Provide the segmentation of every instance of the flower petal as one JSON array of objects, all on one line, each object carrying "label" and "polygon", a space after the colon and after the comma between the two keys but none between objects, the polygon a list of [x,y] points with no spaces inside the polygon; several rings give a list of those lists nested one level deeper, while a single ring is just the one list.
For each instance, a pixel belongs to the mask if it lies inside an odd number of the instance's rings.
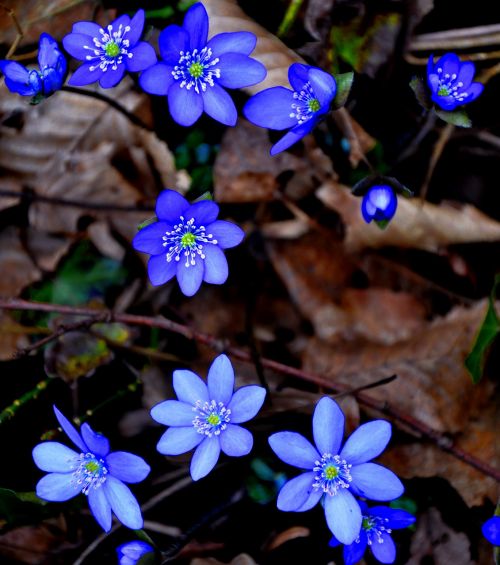
[{"label": "flower petal", "polygon": [[349,464],[356,465],[369,461],[379,455],[386,447],[391,437],[391,426],[388,421],[380,420],[375,420],[362,425],[357,429],[353,433],[346,442],[340,454],[341,458],[346,460]]},{"label": "flower petal", "polygon": [[471,102],[475,99],[482,93],[484,89],[484,85],[480,83],[476,82],[470,85],[467,90],[468,96],[466,99],[467,103]]},{"label": "flower petal", "polygon": [[140,508],[136,499],[128,487],[118,479],[108,475],[107,479],[101,488],[103,488],[107,499],[110,505],[112,510],[120,522],[127,527],[135,530],[143,528],[143,520]]},{"label": "flower petal", "polygon": [[295,102],[292,91],[281,86],[266,89],[260,92],[251,97],[246,103],[243,109],[243,112],[247,120],[258,126],[276,130],[281,130],[291,128],[297,124],[297,118],[289,116],[292,112],[292,106]]},{"label": "flower petal", "polygon": [[308,75],[314,94],[320,105],[323,113],[327,111],[332,101],[336,94],[337,88],[336,82],[333,76],[318,68],[313,67],[309,71]]},{"label": "flower petal", "polygon": [[97,39],[100,35],[101,26],[93,22],[85,21],[81,21],[73,24],[72,29],[72,33],[84,34],[90,36],[91,38],[96,37]]},{"label": "flower petal", "polygon": [[228,279],[228,263],[222,250],[217,245],[206,245],[203,250],[205,257],[204,281],[213,284],[222,284]]},{"label": "flower petal", "polygon": [[306,82],[308,82],[309,78],[308,74],[311,67],[307,65],[299,63],[293,63],[288,70],[288,79],[294,91],[300,92],[303,88]]},{"label": "flower petal", "polygon": [[328,526],[333,535],[343,544],[352,544],[359,534],[362,523],[362,517],[361,510],[357,501],[348,489],[340,489],[334,496],[326,495],[324,502],[325,514]]},{"label": "flower petal", "polygon": [[92,453],[100,457],[105,457],[109,452],[110,447],[108,439],[103,435],[99,433],[94,432],[88,423],[84,423],[81,428],[82,437],[86,444],[89,448]]},{"label": "flower petal", "polygon": [[203,109],[209,116],[225,125],[234,126],[237,120],[237,111],[233,101],[228,93],[220,86],[216,82],[214,85],[201,92],[203,103]]},{"label": "flower petal", "polygon": [[258,413],[262,406],[266,395],[266,391],[263,387],[255,385],[250,385],[239,388],[233,395],[228,407],[231,411],[231,422],[238,424],[241,423],[246,422],[254,417]]},{"label": "flower petal", "polygon": [[161,402],[152,408],[150,413],[152,418],[158,423],[169,426],[191,426],[195,416],[193,409],[193,405],[175,400],[168,400]]},{"label": "flower petal", "polygon": [[228,424],[226,429],[220,434],[220,445],[222,450],[226,455],[236,457],[245,456],[252,450],[253,444],[253,438],[251,433],[247,430],[237,425]]},{"label": "flower petal", "polygon": [[109,532],[112,524],[112,516],[111,507],[107,499],[103,487],[91,488],[88,494],[88,500],[90,509],[95,519],[105,532]]},{"label": "flower petal", "polygon": [[157,60],[156,54],[154,48],[149,44],[145,42],[140,42],[140,43],[128,51],[132,54],[132,57],[126,59],[125,62],[128,71],[133,72],[138,72],[148,68],[155,64]]},{"label": "flower petal", "polygon": [[184,52],[189,51],[189,34],[180,26],[174,24],[168,26],[160,33],[158,41],[160,54],[163,60],[169,65],[176,66],[179,62],[181,50]]},{"label": "flower petal", "polygon": [[187,11],[183,23],[183,29],[188,32],[190,39],[190,51],[196,49],[200,50],[206,46],[209,26],[209,20],[207,12],[205,8],[201,2],[197,2]]},{"label": "flower petal", "polygon": [[73,462],[80,455],[74,451],[61,443],[49,441],[36,445],[32,453],[34,461],[38,468],[45,472],[66,473],[72,472],[75,468]]},{"label": "flower petal", "polygon": [[298,126],[296,126],[282,137],[277,143],[273,145],[270,151],[270,155],[275,155],[278,153],[287,149],[291,146],[299,141],[313,129],[317,122],[317,118],[313,117],[306,122]]},{"label": "flower petal", "polygon": [[210,367],[208,373],[207,381],[209,400],[215,400],[217,403],[221,402],[227,406],[231,399],[234,388],[234,371],[231,363],[229,359],[226,355],[222,354],[215,358]]},{"label": "flower petal", "polygon": [[253,51],[256,45],[257,38],[253,33],[246,31],[240,31],[238,32],[229,32],[217,34],[209,40],[207,47],[212,50],[212,58],[220,57],[222,54],[229,53],[238,53],[248,55]]},{"label": "flower petal", "polygon": [[36,485],[36,494],[42,499],[53,502],[60,502],[67,501],[81,492],[81,486],[76,485],[72,473],[50,473],[42,478]]},{"label": "flower petal", "polygon": [[129,25],[130,29],[125,36],[125,37],[129,42],[130,47],[134,47],[139,40],[142,34],[144,26],[145,20],[145,13],[143,9],[139,9],[132,18]]},{"label": "flower petal", "polygon": [[162,95],[166,96],[170,87],[174,81],[172,74],[172,67],[166,65],[162,62],[155,64],[148,68],[140,75],[139,84],[145,92],[156,95]]},{"label": "flower petal", "polygon": [[103,88],[111,88],[115,86],[121,81],[125,72],[125,64],[118,64],[115,70],[110,64],[106,70],[101,76],[99,80],[99,85]]},{"label": "flower petal", "polygon": [[[82,86],[93,83],[100,79],[103,73],[99,66],[92,63],[84,63],[78,68],[77,68],[68,81],[68,85],[75,86]],[[92,66],[93,70],[89,70]]]},{"label": "flower petal", "polygon": [[222,220],[217,220],[207,225],[206,230],[207,234],[212,234],[214,240],[216,240],[217,244],[221,249],[225,249],[235,247],[243,240],[245,233],[239,226],[230,222]]},{"label": "flower petal", "polygon": [[389,534],[382,532],[380,538],[373,542],[370,546],[374,556],[380,563],[386,564],[390,564],[394,562],[396,557],[396,548],[394,542]]},{"label": "flower petal", "polygon": [[193,219],[196,227],[205,226],[214,222],[218,216],[219,210],[219,206],[215,202],[208,200],[204,200],[193,204],[185,211],[184,216],[187,221]]},{"label": "flower petal", "polygon": [[470,62],[461,63],[457,78],[455,84],[456,86],[458,81],[462,83],[461,89],[466,90],[471,84],[474,77],[475,71],[475,67],[474,63]]},{"label": "flower petal", "polygon": [[79,33],[70,33],[63,38],[62,42],[65,50],[73,57],[82,61],[86,61],[89,54],[93,55],[93,51],[89,50],[89,47],[93,45],[92,37]]},{"label": "flower petal", "polygon": [[320,500],[324,493],[321,489],[313,489],[304,503],[300,507],[295,510],[298,512],[304,512],[309,510],[313,508]]},{"label": "flower petal", "polygon": [[459,57],[454,53],[447,53],[440,58],[435,66],[436,73],[441,67],[442,71],[442,75],[444,78],[446,74],[452,75],[454,74],[458,74],[461,64]]},{"label": "flower petal", "polygon": [[166,189],[161,192],[156,201],[156,214],[159,219],[168,223],[169,224],[174,225],[179,223],[179,219],[190,206],[188,201],[180,194],[174,190]]},{"label": "flower petal", "polygon": [[194,265],[190,264],[187,268],[182,258],[177,264],[177,277],[181,290],[185,296],[193,296],[199,289],[203,280],[204,270],[204,261],[197,256]]},{"label": "flower petal", "polygon": [[150,472],[150,466],[140,457],[131,453],[121,451],[117,451],[109,454],[106,458],[106,463],[109,471],[113,476],[122,481],[128,483],[136,483],[140,482],[146,478]]},{"label": "flower petal", "polygon": [[395,499],[402,495],[404,491],[404,487],[398,477],[390,470],[380,465],[372,463],[364,463],[351,467],[351,474],[352,478],[351,489],[359,496],[374,500],[387,501]]},{"label": "flower petal", "polygon": [[15,61],[6,60],[2,60],[0,63],[0,71],[5,74],[6,77],[15,82],[24,83],[28,83],[30,74],[27,68]]},{"label": "flower petal", "polygon": [[154,255],[163,254],[167,251],[164,245],[163,237],[167,231],[171,231],[173,227],[167,223],[158,221],[142,228],[134,237],[132,241],[132,245],[137,251]]},{"label": "flower petal", "polygon": [[152,285],[157,286],[164,284],[170,280],[176,275],[177,269],[177,262],[173,260],[168,262],[165,254],[151,256],[148,262],[148,275]]},{"label": "flower petal", "polygon": [[234,89],[250,86],[258,83],[265,79],[267,72],[263,64],[256,60],[240,53],[226,53],[220,55],[217,67],[220,71],[220,77],[216,82],[223,87]]},{"label": "flower petal", "polygon": [[356,541],[349,545],[344,546],[343,554],[345,565],[354,565],[358,563],[362,558],[366,550],[368,539],[366,533],[362,529],[359,536],[359,542]]},{"label": "flower petal", "polygon": [[168,98],[170,113],[175,122],[183,126],[191,126],[196,122],[203,112],[203,100],[200,94],[196,93],[194,89],[181,88],[179,82],[174,82],[170,87],[168,93]]},{"label": "flower petal", "polygon": [[372,516],[377,516],[383,518],[386,522],[387,527],[391,529],[403,529],[413,524],[416,520],[415,516],[406,511],[385,506],[376,506],[369,509],[369,514]]},{"label": "flower petal", "polygon": [[317,449],[321,455],[327,453],[335,455],[339,453],[340,447],[344,432],[344,422],[345,420],[343,412],[335,401],[328,397],[323,397],[316,405],[313,416],[313,434]]},{"label": "flower petal", "polygon": [[482,526],[482,532],[484,536],[491,544],[496,546],[500,546],[500,516],[494,516],[487,520]]},{"label": "flower petal", "polygon": [[268,440],[272,449],[279,458],[290,465],[305,469],[311,469],[315,466],[315,462],[321,458],[317,451],[308,440],[298,433],[285,431],[276,433],[271,435]]},{"label": "flower petal", "polygon": [[157,445],[157,450],[164,455],[177,455],[185,453],[192,450],[195,447],[199,445],[206,436],[197,432],[193,426],[188,427],[174,427],[166,430]]},{"label": "flower petal", "polygon": [[59,423],[63,430],[72,442],[84,453],[89,451],[89,449],[78,432],[65,416],[61,413],[55,405],[53,407],[54,412]]},{"label": "flower petal", "polygon": [[173,387],[179,400],[188,404],[194,406],[198,401],[202,403],[209,402],[210,398],[209,398],[207,386],[203,380],[198,375],[191,371],[187,370],[175,370],[173,373]]},{"label": "flower petal", "polygon": [[277,500],[277,508],[283,511],[296,511],[307,502],[313,490],[312,484],[314,483],[315,474],[312,472],[306,472],[286,482],[279,492]]},{"label": "flower petal", "polygon": [[206,437],[196,449],[191,462],[190,471],[192,479],[196,481],[206,476],[215,466],[219,458],[221,447],[219,437],[215,435],[211,437],[204,436]]}]

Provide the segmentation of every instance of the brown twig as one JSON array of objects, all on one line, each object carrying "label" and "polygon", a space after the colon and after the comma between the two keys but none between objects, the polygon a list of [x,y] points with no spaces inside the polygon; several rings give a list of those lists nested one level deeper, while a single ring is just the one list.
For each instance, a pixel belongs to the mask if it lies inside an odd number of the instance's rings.
[{"label": "brown twig", "polygon": [[0,7],[8,13],[12,20],[16,29],[17,34],[15,39],[8,51],[4,59],[10,59],[13,54],[16,50],[19,43],[24,35],[23,30],[18,20],[14,10],[0,3]]},{"label": "brown twig", "polygon": [[425,202],[430,182],[436,166],[443,152],[445,147],[451,136],[455,128],[455,126],[451,124],[447,124],[441,131],[433,150],[426,175],[421,187],[419,195],[423,204],[424,200]]}]

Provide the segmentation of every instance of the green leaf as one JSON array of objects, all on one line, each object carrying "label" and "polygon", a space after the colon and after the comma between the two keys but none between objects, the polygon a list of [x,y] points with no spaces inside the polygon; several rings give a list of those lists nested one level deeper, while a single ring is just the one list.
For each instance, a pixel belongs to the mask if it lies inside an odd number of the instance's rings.
[{"label": "green leaf", "polygon": [[380,221],[375,221],[375,223],[379,229],[384,230],[386,229],[389,223],[389,220],[378,220]]},{"label": "green leaf", "polygon": [[490,346],[500,330],[500,323],[496,313],[494,304],[497,288],[500,283],[500,275],[496,275],[493,288],[489,298],[488,305],[485,317],[480,327],[471,350],[464,362],[465,366],[472,378],[473,383],[477,384],[481,380],[487,353]]},{"label": "green leaf", "polygon": [[26,524],[36,523],[51,515],[51,511],[46,507],[47,502],[41,499],[33,492],[24,492],[18,493],[10,489],[0,488],[0,531],[3,532],[11,528]]},{"label": "green leaf", "polygon": [[193,202],[206,201],[206,200],[211,201],[213,201],[213,197],[210,191],[205,191],[205,192],[196,198]]},{"label": "green leaf", "polygon": [[145,13],[146,18],[149,19],[153,18],[158,19],[167,19],[171,17],[174,13],[174,9],[170,6],[166,6],[166,7],[158,9],[151,10],[147,10]]},{"label": "green leaf", "polygon": [[429,97],[428,92],[423,81],[420,77],[413,77],[409,84],[415,95],[418,102],[424,109],[429,110],[431,109],[432,105],[431,99]]},{"label": "green leaf", "polygon": [[446,111],[439,109],[435,108],[435,113],[444,121],[455,126],[466,128],[471,128],[472,123],[466,112],[462,110],[450,111]]},{"label": "green leaf", "polygon": [[137,228],[138,230],[139,231],[146,227],[147,226],[152,224],[158,221],[158,218],[155,216],[152,217],[147,219],[140,223]]},{"label": "green leaf", "polygon": [[347,73],[339,74],[334,76],[337,84],[337,90],[336,95],[333,101],[333,108],[338,109],[345,105],[347,101],[352,85],[354,78],[354,72],[349,72]]}]

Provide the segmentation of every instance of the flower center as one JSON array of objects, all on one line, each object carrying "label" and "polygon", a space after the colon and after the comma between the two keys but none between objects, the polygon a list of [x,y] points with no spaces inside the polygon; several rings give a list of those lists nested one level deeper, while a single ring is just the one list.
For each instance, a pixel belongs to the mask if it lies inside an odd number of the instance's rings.
[{"label": "flower center", "polygon": [[108,25],[105,31],[102,27],[99,31],[99,37],[93,37],[93,46],[84,45],[84,49],[91,51],[93,53],[86,56],[86,60],[92,63],[89,68],[91,72],[99,68],[105,73],[110,65],[113,70],[117,70],[118,65],[122,63],[124,57],[129,58],[133,58],[133,53],[129,52],[130,43],[128,39],[125,39],[125,35],[131,30],[130,26],[124,26],[120,24],[117,30],[113,31],[112,25]]},{"label": "flower center", "polygon": [[213,239],[213,234],[207,234],[205,226],[195,226],[193,217],[187,221],[181,215],[179,224],[175,225],[172,230],[167,232],[162,237],[163,241],[163,246],[167,248],[166,261],[170,262],[175,259],[175,261],[179,261],[182,253],[185,257],[185,267],[195,266],[197,255],[201,259],[206,259],[203,250],[205,244],[218,244],[217,240]]},{"label": "flower center", "polygon": [[438,86],[437,95],[445,97],[449,96],[453,96],[457,101],[462,102],[468,97],[468,93],[462,90],[464,85],[462,81],[457,81],[457,73],[450,74],[448,73],[443,74],[443,70],[440,66],[437,70],[439,81]]},{"label": "flower center", "polygon": [[320,110],[321,106],[315,95],[310,82],[306,82],[301,91],[294,91],[293,98],[298,101],[291,104],[292,111],[289,117],[297,119],[298,124],[302,124],[311,118],[313,114]]},{"label": "flower center", "polygon": [[105,46],[105,53],[110,57],[116,57],[120,52],[120,48],[118,44],[113,41],[109,41]]},{"label": "flower center", "polygon": [[318,100],[314,98],[315,99],[310,99],[308,102],[308,106],[311,112],[315,112],[319,110],[320,109],[320,105]]},{"label": "flower center", "polygon": [[326,493],[332,496],[338,492],[340,488],[349,488],[352,479],[350,471],[351,465],[337,455],[327,453],[322,455],[321,459],[315,462],[313,470],[316,474],[314,482],[312,486],[316,489],[320,488]]},{"label": "flower center", "polygon": [[[386,527],[385,525],[388,521],[388,519],[377,516],[363,516],[362,523],[362,529],[366,531],[367,537],[368,545],[371,545],[375,542],[380,543],[384,543],[383,534],[389,534],[393,531],[391,529]],[[357,544],[361,541],[359,537],[355,540]]]},{"label": "flower center", "polygon": [[202,403],[201,401],[197,401],[192,409],[196,414],[196,415],[192,422],[194,427],[198,433],[211,437],[214,435],[218,435],[226,429],[227,425],[230,421],[230,417],[231,411],[221,402],[218,403],[214,400]]},{"label": "flower center", "polygon": [[89,452],[89,453],[82,453],[73,461],[73,482],[81,488],[82,493],[88,495],[91,488],[98,489],[106,481],[108,470],[103,459],[97,458],[94,454]]},{"label": "flower center", "polygon": [[180,87],[189,90],[194,87],[195,92],[199,94],[200,90],[205,92],[208,85],[214,87],[214,78],[220,78],[220,70],[213,67],[219,62],[219,58],[212,59],[212,49],[205,47],[199,51],[195,49],[191,52],[187,52],[181,51],[179,61],[172,72],[172,74],[175,80],[180,80]]}]

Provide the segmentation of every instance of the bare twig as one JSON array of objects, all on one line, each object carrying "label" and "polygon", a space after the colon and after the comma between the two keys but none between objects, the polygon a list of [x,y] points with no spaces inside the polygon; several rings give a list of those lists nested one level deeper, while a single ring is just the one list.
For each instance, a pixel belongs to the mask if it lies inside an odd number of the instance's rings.
[{"label": "bare twig", "polygon": [[494,25],[481,26],[428,33],[415,36],[411,41],[409,45],[409,50],[414,51],[453,50],[472,48],[480,46],[495,45],[500,45],[500,24],[492,24]]},{"label": "bare twig", "polygon": [[16,50],[19,43],[24,35],[23,30],[17,18],[14,10],[0,3],[0,7],[8,13],[12,20],[16,29],[16,37],[14,41],[8,51],[5,57],[6,59],[10,59],[13,54]]},{"label": "bare twig", "polygon": [[447,124],[441,131],[433,150],[426,175],[420,190],[419,197],[421,198],[422,204],[425,200],[427,195],[429,185],[436,166],[443,152],[445,147],[451,136],[455,128],[455,126],[451,124]]}]

